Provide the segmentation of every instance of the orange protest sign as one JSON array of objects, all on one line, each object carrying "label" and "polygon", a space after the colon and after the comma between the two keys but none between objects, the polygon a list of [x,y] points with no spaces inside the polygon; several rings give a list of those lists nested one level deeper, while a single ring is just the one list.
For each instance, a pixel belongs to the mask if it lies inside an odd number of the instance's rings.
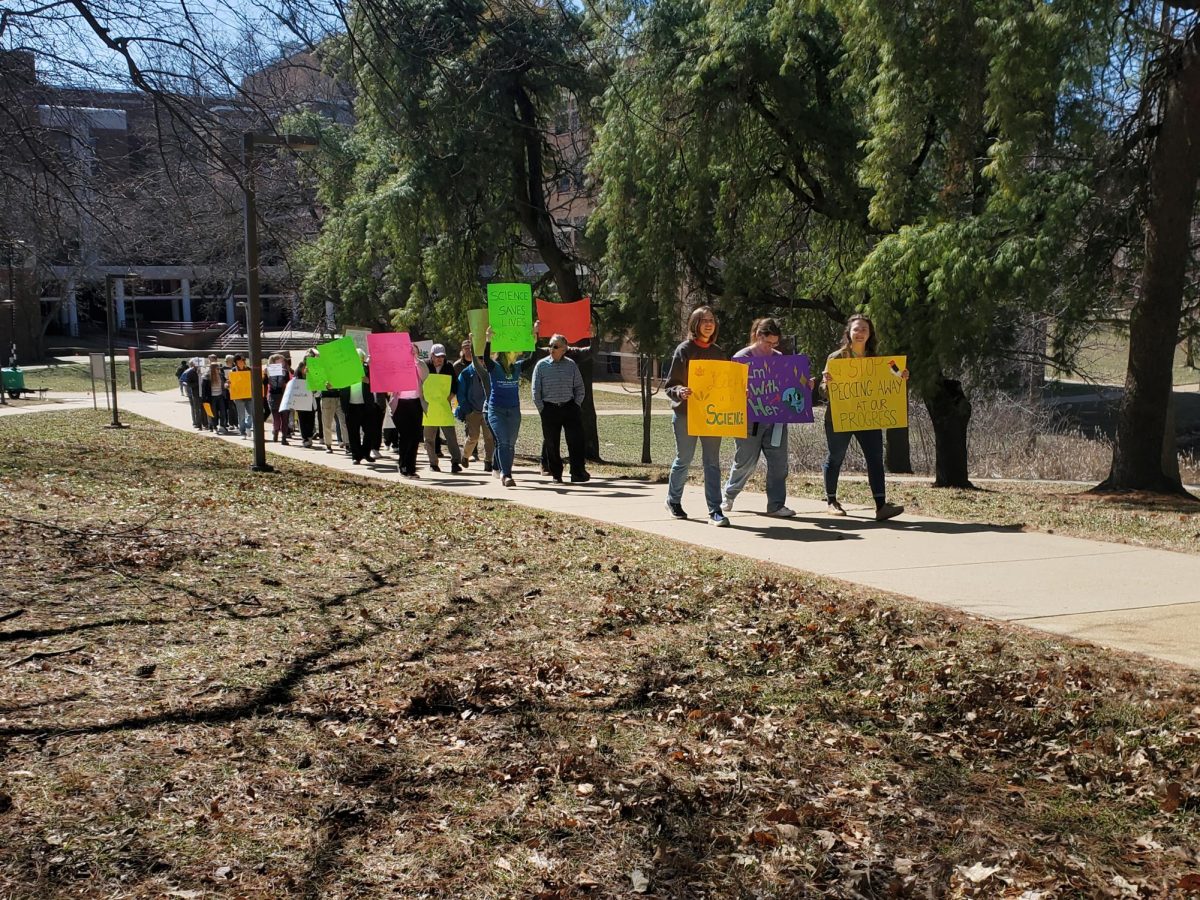
[{"label": "orange protest sign", "polygon": [[541,299],[537,300],[537,312],[539,323],[539,337],[550,337],[557,333],[564,335],[570,344],[592,336],[590,298],[584,298],[578,301],[567,303],[554,303]]},{"label": "orange protest sign", "polygon": [[687,433],[692,436],[747,437],[747,401],[748,367],[738,362],[692,359],[688,367],[688,385],[692,393],[688,398],[687,421]]},{"label": "orange protest sign", "polygon": [[248,369],[246,370],[233,370],[228,373],[230,396],[231,400],[248,400],[252,398],[251,373]]}]

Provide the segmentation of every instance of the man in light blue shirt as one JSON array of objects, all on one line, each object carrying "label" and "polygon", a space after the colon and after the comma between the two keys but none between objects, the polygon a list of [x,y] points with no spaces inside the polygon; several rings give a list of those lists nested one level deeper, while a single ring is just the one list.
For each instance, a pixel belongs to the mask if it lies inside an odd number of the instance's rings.
[{"label": "man in light blue shirt", "polygon": [[585,439],[582,423],[581,408],[585,395],[584,383],[578,367],[574,361],[566,357],[568,342],[562,334],[555,334],[550,339],[548,356],[537,363],[533,370],[532,383],[533,400],[540,414],[547,468],[555,482],[562,483],[563,463],[561,455],[561,435],[565,432],[571,472],[570,482],[581,483],[591,479],[585,467]]}]

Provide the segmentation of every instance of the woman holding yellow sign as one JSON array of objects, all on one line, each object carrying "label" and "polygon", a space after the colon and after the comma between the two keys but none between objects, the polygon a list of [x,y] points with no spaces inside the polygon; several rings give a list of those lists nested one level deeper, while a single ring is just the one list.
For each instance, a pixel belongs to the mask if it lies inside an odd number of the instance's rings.
[{"label": "woman holding yellow sign", "polygon": [[[828,451],[823,467],[824,482],[829,514],[839,516],[847,515],[836,496],[840,469],[852,438],[857,440],[866,460],[869,484],[875,501],[875,519],[880,522],[902,514],[905,508],[886,502],[883,454],[883,433],[881,428],[840,428],[835,426],[833,401],[854,392],[854,384],[849,380],[837,379],[831,369],[846,369],[837,361],[848,360],[876,360],[877,342],[873,323],[863,314],[854,314],[848,319],[840,348],[829,355],[822,379],[829,402],[824,422]],[[906,367],[901,371],[893,364],[891,368],[893,377],[905,380],[910,376]]]},{"label": "woman holding yellow sign", "polygon": [[703,305],[692,312],[687,324],[687,339],[680,343],[674,352],[665,384],[665,391],[671,403],[673,412],[673,427],[677,451],[669,476],[666,507],[675,518],[687,519],[681,503],[688,471],[695,453],[697,441],[701,442],[705,495],[711,524],[723,527],[729,524],[721,508],[722,495],[719,436],[696,436],[688,432],[688,398],[693,393],[688,384],[689,363],[698,360],[728,361],[728,355],[716,345],[718,326],[713,309]]}]

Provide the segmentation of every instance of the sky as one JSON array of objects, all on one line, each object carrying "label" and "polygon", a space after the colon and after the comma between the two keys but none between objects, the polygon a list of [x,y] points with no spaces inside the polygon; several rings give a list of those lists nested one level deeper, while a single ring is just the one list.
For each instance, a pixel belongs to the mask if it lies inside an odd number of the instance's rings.
[{"label": "sky", "polygon": [[[338,24],[331,0],[154,0],[81,0],[83,8],[116,39],[127,38],[130,55],[163,87],[174,89],[199,82],[211,93],[227,93],[244,73],[278,57],[285,48],[294,49],[300,39],[282,20],[288,16],[299,30],[318,37]],[[50,5],[32,0],[12,0],[5,4],[4,30],[0,35],[0,47],[33,50],[40,79],[46,83],[114,89],[131,87],[128,68],[122,55],[104,44],[79,8],[67,0]]]}]

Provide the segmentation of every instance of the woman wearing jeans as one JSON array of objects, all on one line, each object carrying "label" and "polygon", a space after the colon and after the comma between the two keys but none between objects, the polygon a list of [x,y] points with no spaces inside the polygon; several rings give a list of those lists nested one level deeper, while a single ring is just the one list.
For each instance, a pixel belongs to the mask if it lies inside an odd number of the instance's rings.
[{"label": "woman wearing jeans", "polygon": [[[887,503],[884,474],[882,430],[877,429],[837,432],[833,431],[832,416],[827,408],[824,423],[828,452],[823,468],[824,482],[829,514],[843,517],[847,513],[836,498],[840,469],[852,438],[857,440],[866,460],[868,479],[875,503],[875,520],[881,521],[893,518],[904,511],[903,507]],[[828,359],[859,358],[876,356],[877,344],[873,323],[864,315],[856,313],[849,318],[843,336],[841,347],[829,355]],[[827,365],[822,377],[827,395],[829,385],[833,380]],[[906,380],[910,375],[906,368],[899,375]]]},{"label": "woman wearing jeans", "polygon": [[[492,469],[506,487],[515,486],[512,471],[515,454],[515,449],[521,422],[520,397],[520,381],[522,368],[531,357],[516,358],[516,352],[502,352],[495,361],[490,357],[493,332],[489,325],[486,335],[487,340],[482,358],[491,384],[485,408],[485,417],[495,437],[495,456]],[[538,325],[535,321],[533,330],[535,344]]]},{"label": "woman wearing jeans", "polygon": [[[246,438],[247,434],[253,430],[252,413],[252,398],[237,399],[233,401],[236,408],[237,427],[242,438]],[[249,373],[245,358],[241,355],[235,355],[234,360],[234,371]]]},{"label": "woman wearing jeans", "polygon": [[[756,468],[760,455],[766,460],[766,488],[767,502],[765,516],[784,518],[795,516],[795,512],[786,506],[788,463],[787,424],[751,423],[746,438],[735,438],[736,454],[724,491],[722,509],[726,512],[731,511],[735,500]],[[782,355],[777,348],[782,336],[781,327],[775,318],[762,318],[754,321],[750,330],[750,344],[733,355],[733,360],[747,362],[751,359]]]},{"label": "woman wearing jeans", "polygon": [[683,491],[697,442],[701,443],[705,494],[711,524],[723,527],[729,524],[721,508],[720,437],[696,437],[687,433],[687,402],[692,390],[688,387],[688,363],[694,359],[727,360],[728,356],[715,343],[718,331],[715,315],[711,307],[703,306],[692,312],[687,325],[687,339],[678,345],[672,357],[665,388],[673,410],[673,427],[677,451],[669,476],[666,506],[674,518],[687,519],[681,504]]}]

